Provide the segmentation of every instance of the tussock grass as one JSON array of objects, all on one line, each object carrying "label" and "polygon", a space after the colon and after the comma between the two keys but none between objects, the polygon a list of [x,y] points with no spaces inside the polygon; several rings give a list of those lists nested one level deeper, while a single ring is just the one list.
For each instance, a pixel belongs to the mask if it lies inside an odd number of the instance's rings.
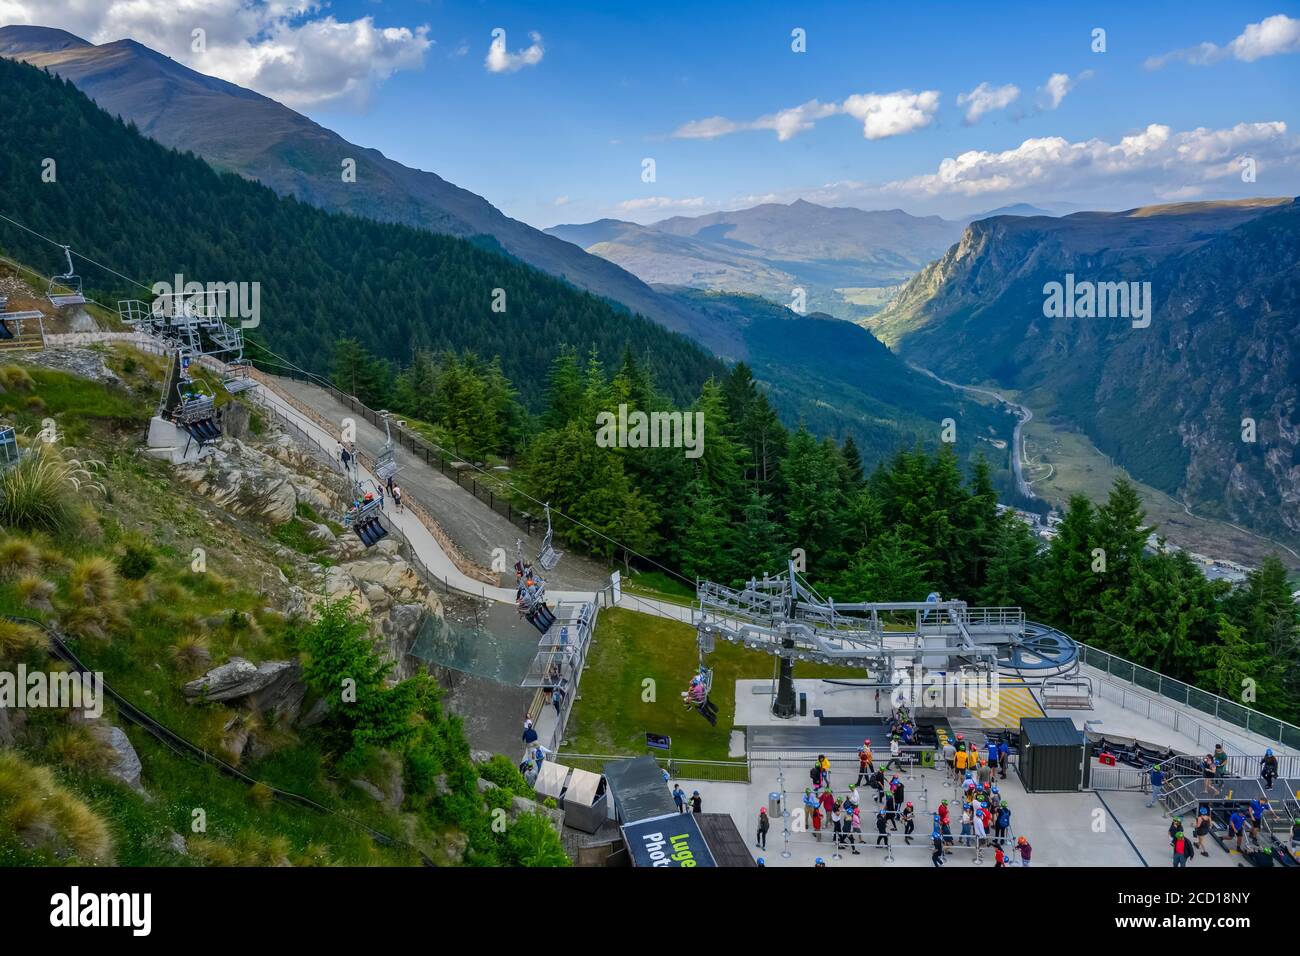
[{"label": "tussock grass", "polygon": [[23,607],[31,610],[43,612],[50,612],[54,611],[53,598],[56,588],[53,582],[34,574],[27,574],[18,578],[15,584],[15,592],[19,602]]},{"label": "tussock grass", "polygon": [[35,543],[26,538],[14,536],[0,542],[0,578],[7,579],[20,575],[38,572],[41,566],[41,553]]},{"label": "tussock grass", "polygon": [[84,803],[58,783],[50,769],[29,763],[13,751],[0,751],[0,831],[8,830],[27,848],[57,859],[86,864],[112,862],[113,844],[107,824]]},{"label": "tussock grass", "polygon": [[0,473],[0,525],[10,529],[47,532],[55,536],[66,535],[74,529],[80,520],[80,496],[89,491],[103,492],[103,486],[94,481],[91,469],[99,467],[99,462],[84,462],[65,457],[54,445],[39,443],[26,452],[18,463]]},{"label": "tussock grass", "polygon": [[46,646],[46,635],[36,627],[0,618],[0,662],[13,662],[25,657],[30,653]]}]

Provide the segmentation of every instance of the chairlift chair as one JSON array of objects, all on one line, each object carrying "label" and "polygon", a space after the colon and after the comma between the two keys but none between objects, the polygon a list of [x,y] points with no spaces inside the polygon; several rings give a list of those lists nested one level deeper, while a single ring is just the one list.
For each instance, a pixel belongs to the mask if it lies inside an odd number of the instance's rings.
[{"label": "chairlift chair", "polygon": [[232,395],[240,393],[256,386],[257,382],[251,377],[251,366],[242,358],[228,364],[226,373],[222,379],[222,384],[226,391]]},{"label": "chairlift chair", "polygon": [[550,517],[549,504],[544,506],[547,524],[547,528],[538,557],[538,563],[544,570],[549,571],[554,569],[562,557],[564,552],[557,549],[552,546],[553,531]]},{"label": "chairlift chair", "polygon": [[383,411],[386,433],[386,442],[384,447],[377,457],[375,465],[375,473],[380,481],[386,483],[398,473],[398,466],[395,459],[394,446],[389,425],[388,413]]},{"label": "chairlift chair", "polygon": [[344,525],[352,530],[368,549],[388,535],[388,531],[380,520],[382,512],[382,498],[380,494],[376,494],[367,501],[362,488],[358,483],[353,489],[357,499],[344,517]]},{"label": "chairlift chair", "polygon": [[177,389],[180,401],[175,414],[176,419],[189,435],[201,446],[215,442],[221,435],[221,428],[216,419],[216,411],[215,398],[204,384],[200,381],[183,376],[177,384]]},{"label": "chairlift chair", "polygon": [[[68,270],[65,274],[53,276],[48,284],[46,297],[55,308],[86,304],[86,299],[83,293],[81,278],[75,274],[69,246],[62,246],[67,260]],[[71,290],[66,293],[55,293],[56,286]]]}]

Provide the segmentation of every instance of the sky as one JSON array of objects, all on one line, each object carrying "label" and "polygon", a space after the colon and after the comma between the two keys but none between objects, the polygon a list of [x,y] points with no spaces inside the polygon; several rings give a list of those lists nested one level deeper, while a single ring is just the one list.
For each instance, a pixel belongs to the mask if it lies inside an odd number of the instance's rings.
[{"label": "sky", "polygon": [[98,43],[130,36],[187,64],[274,97],[351,140],[483,195],[509,215],[540,227],[610,217],[641,222],[793,200],[957,218],[1017,202],[1072,208],[1122,209],[1155,202],[1300,194],[1300,2],[1091,3],[1086,13],[1056,3],[767,3],[583,2],[486,3],[427,0],[0,0],[0,22],[56,25]]}]

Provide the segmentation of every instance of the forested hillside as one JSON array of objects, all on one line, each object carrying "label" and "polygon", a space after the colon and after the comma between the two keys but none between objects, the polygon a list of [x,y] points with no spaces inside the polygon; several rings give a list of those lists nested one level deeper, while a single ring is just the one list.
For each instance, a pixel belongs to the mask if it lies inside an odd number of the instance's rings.
[{"label": "forested hillside", "polygon": [[[183,274],[188,282],[260,282],[262,322],[257,332],[272,348],[308,368],[324,371],[335,339],[345,334],[362,338],[381,357],[405,364],[417,350],[467,349],[496,357],[527,403],[541,399],[540,373],[565,344],[616,357],[627,345],[654,358],[664,390],[684,400],[724,367],[691,341],[526,265],[495,248],[410,227],[327,213],[154,143],[102,111],[72,85],[21,63],[0,59],[0,205],[0,212],[147,285]],[[0,220],[0,249],[50,273],[64,271],[57,248]],[[108,304],[123,296],[147,298],[148,292],[94,267],[86,267],[87,288]],[[42,181],[43,159],[55,160],[55,182]],[[504,291],[504,311],[493,311],[494,289]]]},{"label": "forested hillside", "polygon": [[[874,329],[903,356],[963,383],[991,380],[1022,392],[1022,400],[1038,413],[1066,421],[1141,480],[1190,503],[1199,512],[1240,523],[1280,540],[1300,541],[1300,338],[1296,335],[1300,301],[1300,203],[1286,199],[1147,207],[1122,213],[1081,213],[1059,219],[1001,217],[973,223],[960,243],[915,278],[888,309],[870,321]],[[1154,307],[1139,328],[1128,318],[1045,317],[1044,285],[1065,282],[1068,273],[1080,281],[1148,283]]]}]

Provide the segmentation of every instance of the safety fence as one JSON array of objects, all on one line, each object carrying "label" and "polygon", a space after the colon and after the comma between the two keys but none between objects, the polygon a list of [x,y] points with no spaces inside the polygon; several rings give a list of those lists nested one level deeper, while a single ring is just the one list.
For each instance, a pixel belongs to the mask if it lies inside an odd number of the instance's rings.
[{"label": "safety fence", "polygon": [[1108,697],[1103,683],[1102,696],[1162,723],[1212,749],[1216,732],[1205,727],[1184,711],[1188,710],[1291,748],[1300,749],[1300,727],[1182,682],[1080,642],[1081,661],[1085,664],[1143,691],[1156,695],[1156,699],[1140,694],[1126,694],[1122,688],[1113,689]]},{"label": "safety fence", "polygon": [[[1109,767],[1094,764],[1090,770],[1090,790],[1126,790],[1148,792],[1150,788],[1150,769],[1124,766]],[[1230,755],[1215,778],[1229,780],[1261,780],[1261,756]],[[1161,765],[1168,772],[1165,786],[1167,790],[1187,780],[1202,777],[1200,758],[1180,756]],[[1278,757],[1278,777],[1285,779],[1300,778],[1300,755],[1283,755]]]},{"label": "safety fence", "polygon": [[[453,452],[445,449],[401,424],[397,418],[390,414],[387,423],[396,445],[408,451],[456,482],[527,534],[532,535],[542,519],[528,511],[520,508],[496,485],[476,470],[472,463]],[[330,382],[319,376],[294,369],[284,368],[277,370],[277,375],[306,383],[322,389],[338,402],[376,427],[385,428],[385,416],[367,406],[354,396],[347,395]]]},{"label": "safety fence", "polygon": [[[403,495],[403,507],[410,510],[429,532],[458,570],[467,576],[482,583],[497,586],[501,585],[498,574],[468,558],[452,540],[445,530],[419,502],[408,492]],[[276,386],[270,375],[255,369],[253,375],[263,387],[274,392],[279,399],[289,405],[328,434],[340,424],[330,422],[318,412]],[[375,462],[370,455],[357,449],[355,455],[363,466],[373,470]],[[331,448],[326,450],[331,457],[337,457],[335,449]],[[321,445],[314,437],[312,442]]]},{"label": "safety fence", "polygon": [[[659,766],[668,771],[670,778],[687,780],[750,783],[750,769],[747,760],[721,761],[673,758],[668,756],[655,755],[655,759]],[[630,759],[631,755],[600,755],[560,752],[555,755],[556,760],[564,764],[602,774],[605,764]]]}]

